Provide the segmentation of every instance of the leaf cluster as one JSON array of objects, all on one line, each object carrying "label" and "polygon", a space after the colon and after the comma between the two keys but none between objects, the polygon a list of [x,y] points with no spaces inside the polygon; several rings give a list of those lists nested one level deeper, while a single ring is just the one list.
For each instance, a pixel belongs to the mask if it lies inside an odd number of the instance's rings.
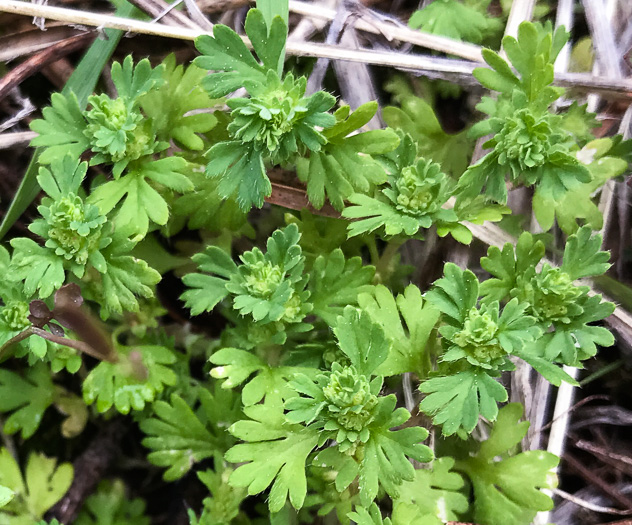
[{"label": "leaf cluster", "polygon": [[415,236],[420,229],[427,229],[434,224],[456,222],[457,216],[453,210],[445,209],[444,206],[452,194],[450,180],[442,171],[440,165],[425,159],[417,159],[417,148],[410,136],[400,133],[400,146],[386,156],[385,160],[391,164],[391,174],[388,180],[388,186],[381,189],[375,197],[360,193],[353,193],[348,200],[354,205],[346,207],[342,216],[353,219],[362,219],[349,224],[349,237],[382,230],[385,236],[393,236],[403,234],[409,237]]},{"label": "leaf cluster", "polygon": [[498,18],[490,17],[487,11],[490,1],[474,1],[470,0],[463,3],[457,0],[441,0],[427,5],[422,9],[415,11],[407,22],[410,27],[434,34],[445,36],[458,40],[462,40],[478,44],[496,35],[502,31],[502,23]]},{"label": "leaf cluster", "polygon": [[231,121],[228,125],[228,139],[214,144],[208,153],[207,176],[218,180],[217,190],[224,199],[235,198],[243,211],[263,206],[264,198],[271,194],[272,188],[266,169],[273,166],[292,164],[296,166],[299,179],[307,183],[307,196],[316,209],[323,207],[325,194],[335,208],[342,209],[344,200],[355,191],[367,192],[375,185],[385,181],[386,174],[371,156],[391,151],[398,145],[398,139],[391,130],[369,131],[350,136],[352,132],[364,126],[376,113],[378,105],[369,102],[352,113],[347,105],[332,114],[328,111],[334,106],[335,98],[322,90],[306,97],[306,78],[282,73],[287,31],[287,23],[278,15],[267,22],[262,11],[252,8],[246,17],[245,28],[259,62],[235,32],[223,25],[215,25],[213,35],[200,36],[195,45],[202,54],[194,63],[200,67],[214,72],[201,83],[212,97],[224,96],[244,86],[250,97],[230,99]]},{"label": "leaf cluster", "polygon": [[479,197],[460,202],[453,208],[447,204],[455,192],[455,185],[442,168],[440,164],[424,157],[418,157],[419,148],[410,134],[398,131],[400,142],[396,149],[383,155],[379,159],[389,175],[385,185],[375,189],[373,195],[362,193],[354,193],[347,199],[351,204],[342,211],[343,218],[356,219],[348,226],[349,238],[377,232],[381,237],[423,238],[423,233],[434,226],[441,237],[451,234],[457,241],[469,244],[472,239],[472,234],[463,221],[479,223],[485,220],[499,220],[506,211],[500,207],[483,203]]},{"label": "leaf cluster", "polygon": [[81,512],[74,523],[78,525],[149,525],[150,519],[144,514],[145,508],[145,502],[139,498],[128,500],[125,493],[125,486],[121,480],[103,481],[99,484],[96,492],[92,494],[86,499]]},{"label": "leaf cluster", "polygon": [[228,298],[232,299],[232,308],[242,316],[249,316],[259,327],[270,328],[270,335],[274,342],[282,343],[285,339],[284,324],[300,323],[313,306],[308,302],[309,292],[306,288],[307,278],[304,274],[304,257],[298,243],[300,236],[298,228],[294,223],[284,228],[275,231],[268,240],[266,254],[256,247],[240,256],[241,264],[237,265],[225,251],[215,246],[208,247],[203,253],[195,255],[193,259],[206,274],[192,273],[185,276],[183,281],[190,288],[181,296],[185,303],[191,310],[193,315],[206,311],[210,311],[221,301]]},{"label": "leaf cluster", "polygon": [[[267,402],[262,405],[251,405],[243,410],[250,419],[237,422],[230,429],[231,433],[245,442],[236,445],[226,453],[226,459],[232,462],[247,462],[232,473],[231,484],[248,487],[249,494],[259,493],[271,485],[269,504],[272,513],[280,510],[288,497],[295,509],[303,506],[307,490],[306,463],[311,456],[314,462],[336,471],[335,484],[337,492],[345,491],[354,480],[358,479],[360,500],[364,506],[369,506],[377,496],[379,485],[394,497],[404,479],[414,479],[414,470],[407,458],[428,462],[432,455],[429,449],[420,443],[428,435],[424,429],[417,427],[394,430],[409,418],[410,414],[403,408],[395,409],[395,395],[379,396],[383,378],[374,373],[389,355],[390,343],[381,327],[367,315],[349,306],[339,318],[335,330],[339,347],[350,363],[346,367],[334,362],[332,369],[314,377],[296,373],[290,385],[301,397],[290,397],[285,403],[286,415],[278,404]],[[333,447],[323,447],[329,439],[336,440]],[[313,450],[322,447],[314,458]],[[279,453],[270,455],[271,450]]]},{"label": "leaf cluster", "polygon": [[[186,151],[196,151],[204,148],[200,134],[210,131],[217,123],[217,119],[207,109],[215,104],[198,85],[205,72],[194,66],[176,68],[173,56],[169,57],[164,64],[153,69],[146,58],[135,64],[129,55],[122,64],[115,62],[112,67],[112,79],[117,91],[117,97],[113,99],[106,95],[92,95],[88,100],[88,109],[82,111],[74,94],[53,94],[50,107],[43,109],[43,118],[32,123],[32,129],[40,134],[31,143],[46,148],[39,160],[45,164],[60,161],[67,155],[77,160],[86,150],[90,155],[89,165],[110,165],[113,179],[99,184],[89,197],[90,205],[98,208],[104,216],[115,210],[116,229],[130,236],[145,236],[151,224],[165,225],[169,217],[168,197],[173,193],[187,193],[195,188],[188,175],[192,168],[183,156]],[[167,157],[170,141],[174,141],[183,149]]]},{"label": "leaf cluster", "polygon": [[498,301],[517,300],[527,306],[527,313],[535,318],[543,333],[541,338],[519,355],[551,381],[557,383],[554,369],[540,368],[542,362],[562,363],[571,366],[581,366],[581,362],[595,355],[598,346],[610,346],[615,342],[612,334],[605,328],[590,324],[603,320],[611,314],[614,308],[614,304],[602,300],[601,295],[590,295],[588,286],[575,283],[580,279],[602,275],[610,268],[608,252],[601,251],[601,236],[592,234],[590,227],[584,226],[567,239],[561,266],[557,269],[546,263],[538,270],[537,266],[544,257],[544,245],[527,232],[521,235],[516,246],[506,244],[502,250],[490,246],[487,256],[481,260],[481,266],[493,276],[480,287],[486,301]]},{"label": "leaf cluster", "polygon": [[153,404],[153,416],[140,422],[140,428],[146,435],[142,444],[151,450],[147,458],[152,464],[162,467],[168,467],[164,474],[164,480],[171,481],[180,478],[190,470],[194,464],[208,458],[214,457],[218,450],[226,451],[235,441],[223,430],[239,418],[240,412],[237,400],[230,390],[215,388],[214,394],[205,388],[199,388],[196,393],[199,403],[198,410],[193,410],[192,403],[188,403],[178,394],[172,394],[169,402],[161,400]]},{"label": "leaf cluster", "polygon": [[73,466],[68,463],[57,464],[57,460],[38,453],[30,453],[23,472],[18,463],[6,448],[0,448],[0,485],[10,490],[13,494],[12,499],[5,504],[0,510],[0,520],[16,525],[29,525],[42,519],[46,511],[54,505],[63,496],[73,480]]},{"label": "leaf cluster", "polygon": [[469,433],[476,427],[480,415],[493,422],[499,413],[497,403],[507,400],[507,391],[496,379],[501,371],[514,368],[509,357],[520,353],[526,345],[539,337],[542,333],[533,316],[526,315],[527,305],[513,299],[501,309],[498,301],[479,303],[479,281],[469,269],[464,271],[452,263],[446,263],[444,270],[444,277],[435,282],[434,288],[427,293],[428,300],[442,313],[443,324],[439,329],[443,350],[440,361],[439,375],[423,382],[419,389],[427,395],[420,404],[421,410],[433,417],[434,423],[442,426],[442,432],[446,435],[462,432]]},{"label": "leaf cluster", "polygon": [[553,507],[553,500],[541,491],[542,488],[551,489],[557,487],[557,478],[553,471],[559,462],[559,458],[548,452],[536,450],[516,453],[515,448],[526,434],[529,426],[528,422],[519,422],[523,412],[521,404],[511,403],[503,408],[499,413],[497,422],[493,427],[488,439],[482,442],[476,454],[457,462],[457,467],[466,473],[472,484],[475,497],[473,519],[477,522],[493,525],[505,524],[509,518],[512,523],[531,523],[537,512],[549,510]]},{"label": "leaf cluster", "polygon": [[568,34],[561,27],[552,32],[549,26],[525,22],[520,25],[517,38],[506,36],[502,42],[509,62],[493,51],[484,49],[483,56],[491,69],[478,68],[473,73],[482,85],[500,93],[496,99],[485,97],[477,108],[490,117],[471,128],[471,135],[478,136],[493,135],[484,145],[490,152],[466,170],[458,184],[460,198],[472,198],[482,192],[489,198],[503,204],[507,202],[507,182],[513,187],[521,185],[535,187],[534,206],[536,217],[541,226],[548,229],[552,226],[551,213],[543,204],[571,217],[582,217],[581,211],[576,215],[566,196],[587,187],[593,180],[594,175],[575,153],[586,135],[586,130],[594,120],[583,107],[574,105],[566,115],[555,115],[551,105],[563,94],[563,90],[552,86],[554,75],[553,63],[568,39]]}]

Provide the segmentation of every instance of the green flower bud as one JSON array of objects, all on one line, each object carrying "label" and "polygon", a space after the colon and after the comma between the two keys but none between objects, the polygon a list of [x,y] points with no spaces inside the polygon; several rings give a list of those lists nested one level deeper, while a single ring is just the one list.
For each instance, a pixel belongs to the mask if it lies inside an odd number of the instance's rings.
[{"label": "green flower bud", "polygon": [[549,152],[552,148],[552,129],[546,117],[537,118],[527,109],[521,109],[505,121],[504,125],[493,139],[496,143],[495,149],[498,154],[498,164],[510,166],[515,175],[527,170],[541,166],[547,162]]},{"label": "green flower bud", "polygon": [[12,330],[21,331],[28,327],[32,323],[28,320],[29,312],[29,306],[27,302],[14,300],[7,303],[0,312],[0,317],[5,324]]},{"label": "green flower bud", "polygon": [[447,200],[449,196],[446,183],[446,176],[441,170],[440,165],[429,160],[420,159],[415,166],[409,166],[404,168],[395,183],[396,195],[395,203],[397,208],[409,215],[417,216],[430,214],[440,209]]},{"label": "green flower bud", "polygon": [[318,107],[311,104],[312,97],[304,97],[306,83],[304,78],[296,79],[291,75],[287,75],[282,84],[272,71],[268,75],[268,90],[260,95],[249,99],[241,98],[231,99],[227,103],[231,110],[232,121],[227,128],[232,138],[247,143],[252,143],[255,149],[263,152],[265,157],[270,156],[275,164],[283,162],[299,151],[299,147],[305,146],[312,150],[317,150],[328,141],[314,126],[326,127],[335,124],[335,118],[326,111],[336,102],[333,97],[327,95],[327,104],[319,100]]},{"label": "green flower bud", "polygon": [[556,322],[569,323],[572,317],[580,314],[584,310],[575,302],[582,294],[582,290],[574,285],[571,278],[559,268],[555,268],[545,265],[541,272],[525,282],[519,284],[519,297],[531,305],[530,314],[541,322]]},{"label": "green flower bud", "polygon": [[342,429],[353,432],[359,432],[366,428],[374,419],[374,410],[378,401],[376,396],[371,393],[368,379],[363,375],[358,374],[353,366],[343,367],[334,362],[328,384],[323,389],[323,393],[328,404],[328,411]]},{"label": "green flower bud", "polygon": [[46,222],[46,246],[54,249],[57,254],[75,262],[80,265],[85,265],[91,253],[99,249],[103,226],[106,221],[106,217],[100,214],[98,207],[84,203],[82,199],[73,193],[69,193],[67,196],[52,202],[48,208],[39,207]]},{"label": "green flower bud", "polygon": [[283,272],[281,268],[263,259],[263,254],[261,254],[261,259],[253,263],[249,263],[245,265],[245,273],[243,283],[244,288],[253,296],[261,298],[268,298],[273,295],[276,290],[283,280]]},{"label": "green flower bud", "polygon": [[452,342],[461,348],[468,357],[469,361],[474,363],[489,364],[507,354],[502,348],[496,336],[499,328],[497,323],[498,319],[498,309],[497,305],[483,305],[479,308],[473,307],[469,312],[463,324],[463,328],[452,336]]},{"label": "green flower bud", "polygon": [[93,95],[89,99],[92,108],[84,113],[88,124],[84,132],[90,142],[92,151],[102,155],[104,161],[115,163],[125,160],[130,161],[152,153],[157,149],[156,137],[152,129],[151,122],[145,119],[141,112],[122,98],[112,99],[106,95]]},{"label": "green flower bud", "polygon": [[284,309],[284,313],[282,319],[288,322],[298,322],[303,319],[305,315],[303,307],[303,303],[299,295],[295,292],[293,292],[289,300],[285,304]]}]

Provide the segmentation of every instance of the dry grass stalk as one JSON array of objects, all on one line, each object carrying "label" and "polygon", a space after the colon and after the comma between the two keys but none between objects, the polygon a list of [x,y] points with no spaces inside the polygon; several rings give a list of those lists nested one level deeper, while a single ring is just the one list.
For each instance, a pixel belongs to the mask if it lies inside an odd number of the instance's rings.
[{"label": "dry grass stalk", "polygon": [[[356,26],[358,30],[378,35],[383,35],[388,41],[399,41],[442,52],[477,62],[482,62],[481,47],[470,43],[457,41],[450,38],[411,29],[397,21],[367,8],[363,8],[364,13],[359,13]],[[289,0],[289,12],[324,22],[332,22],[336,15],[336,10],[318,3],[318,5],[297,0]],[[241,7],[254,3],[247,0],[199,0],[198,5],[204,12],[218,12]]]},{"label": "dry grass stalk", "polygon": [[37,136],[37,133],[29,131],[24,132],[4,133],[0,133],[0,150],[4,149],[8,149],[12,147],[17,146],[28,144],[33,138]]},{"label": "dry grass stalk", "polygon": [[183,27],[187,27],[196,30],[200,29],[199,25],[194,22],[183,13],[174,9],[170,9],[171,5],[163,0],[130,0],[130,3],[134,5],[155,19],[159,20],[168,25]]},{"label": "dry grass stalk", "polygon": [[[356,29],[374,34],[381,34],[390,41],[400,41],[478,62],[483,62],[481,51],[482,47],[471,44],[409,28],[403,25],[387,20],[377,15],[369,17],[361,12],[355,25]],[[326,8],[320,5],[316,5],[296,0],[291,0],[288,5],[291,12],[312,18],[333,21],[336,14],[336,10]],[[372,10],[367,10],[370,14]]]},{"label": "dry grass stalk", "polygon": [[524,21],[531,20],[536,1],[534,0],[514,0],[512,4],[505,30],[505,35],[516,37],[518,32],[519,25]]},{"label": "dry grass stalk", "polygon": [[[392,52],[382,52],[360,49],[350,49],[322,44],[289,41],[286,50],[290,55],[318,57],[359,62],[380,66],[393,67],[427,73],[437,74],[441,73],[471,77],[471,71],[479,65],[475,62],[432,57],[423,55]],[[0,11],[29,16],[40,16],[69,23],[102,28],[111,28],[126,31],[191,41],[204,32],[203,31],[144,22],[126,18],[50,6],[32,4],[15,0],[3,0],[0,4]],[[575,73],[559,75],[556,79],[556,85],[591,92],[595,92],[614,98],[632,99],[632,80],[628,79],[619,80],[593,76],[588,74]]]},{"label": "dry grass stalk", "polygon": [[36,72],[62,57],[86,45],[92,36],[90,33],[81,33],[50,45],[27,59],[11,70],[0,79],[0,99],[4,98],[12,89],[19,85],[24,80]]},{"label": "dry grass stalk", "polygon": [[593,43],[599,63],[601,72],[612,78],[622,78],[621,56],[615,43],[615,37],[611,21],[609,20],[602,0],[582,0]]}]

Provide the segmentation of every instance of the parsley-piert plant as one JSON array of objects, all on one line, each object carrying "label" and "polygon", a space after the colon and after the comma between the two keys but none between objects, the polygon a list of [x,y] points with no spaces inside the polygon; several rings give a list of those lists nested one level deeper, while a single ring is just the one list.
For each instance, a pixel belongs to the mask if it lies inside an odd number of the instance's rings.
[{"label": "parsley-piert plant", "polygon": [[[288,22],[267,5],[247,13],[244,28],[252,48],[233,30],[219,23],[194,43],[200,55],[185,68],[170,55],[157,65],[129,56],[111,66],[112,92],[91,95],[84,104],[71,92],[55,95],[32,126],[40,152],[38,182],[44,194],[26,234],[0,248],[0,358],[0,408],[5,434],[20,433],[31,454],[14,458],[8,447],[0,449],[0,523],[49,525],[43,518],[72,483],[73,467],[39,453],[39,435],[73,437],[95,424],[106,426],[122,418],[138,427],[147,462],[134,460],[134,468],[159,467],[167,484],[189,476],[181,488],[198,484],[199,501],[186,497],[190,525],[318,523],[420,525],[473,521],[482,525],[529,525],[538,511],[550,509],[556,456],[538,451],[519,451],[528,427],[519,404],[508,404],[507,377],[521,359],[554,385],[577,383],[561,366],[579,367],[615,338],[602,324],[615,306],[591,291],[587,280],[605,274],[610,263],[597,230],[603,219],[592,198],[601,185],[625,171],[632,146],[618,137],[593,139],[594,117],[576,103],[559,115],[552,106],[564,91],[553,87],[553,62],[569,35],[541,24],[521,24],[517,38],[502,39],[508,61],[492,50],[483,51],[490,68],[474,71],[483,86],[497,92],[477,106],[487,117],[466,132],[450,136],[442,130],[431,106],[397,78],[387,86],[401,106],[382,109],[387,129],[366,129],[380,107],[373,101],[352,110],[327,91],[308,93],[306,77],[284,70]],[[466,269],[449,262],[423,286],[401,247],[432,246],[448,234],[463,245],[472,242],[471,222],[500,221],[510,212],[507,193],[517,186],[534,187],[534,214],[546,230],[556,222],[568,236],[559,267],[546,259],[545,241],[527,232],[502,248],[491,247],[476,268]],[[457,38],[493,42],[500,26],[479,10],[488,3],[441,0],[414,14],[410,25]],[[110,523],[144,525],[151,521],[143,499],[127,497],[124,479],[103,480],[85,502],[76,524]],[[306,198],[311,210],[291,211],[265,204],[278,180]],[[488,135],[485,156],[468,167],[474,138]]]}]

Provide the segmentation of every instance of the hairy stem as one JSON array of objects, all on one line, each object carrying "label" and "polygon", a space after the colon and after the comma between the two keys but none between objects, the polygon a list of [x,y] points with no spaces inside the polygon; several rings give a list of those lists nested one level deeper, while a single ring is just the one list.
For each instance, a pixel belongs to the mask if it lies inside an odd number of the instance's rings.
[{"label": "hairy stem", "polygon": [[0,347],[0,356],[1,358],[5,351],[13,345],[22,341],[33,335],[36,335],[52,342],[75,349],[81,352],[100,360],[106,360],[110,362],[117,362],[116,354],[109,354],[105,356],[101,353],[96,351],[90,346],[82,341],[73,340],[65,337],[55,335],[40,328],[31,326],[10,339]]}]

